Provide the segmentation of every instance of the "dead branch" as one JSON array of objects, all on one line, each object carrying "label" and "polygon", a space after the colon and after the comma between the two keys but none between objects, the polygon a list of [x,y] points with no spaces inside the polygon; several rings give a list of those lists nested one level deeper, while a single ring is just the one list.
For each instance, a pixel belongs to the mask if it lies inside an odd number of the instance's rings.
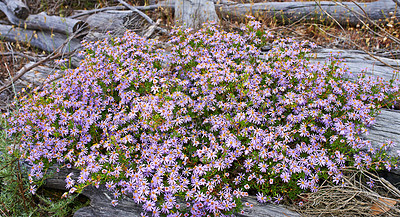
[{"label": "dead branch", "polygon": [[137,9],[131,5],[122,0],[118,0],[118,2],[124,5],[124,6],[137,13],[145,19],[151,24],[154,24],[155,23],[152,19],[142,12]]}]

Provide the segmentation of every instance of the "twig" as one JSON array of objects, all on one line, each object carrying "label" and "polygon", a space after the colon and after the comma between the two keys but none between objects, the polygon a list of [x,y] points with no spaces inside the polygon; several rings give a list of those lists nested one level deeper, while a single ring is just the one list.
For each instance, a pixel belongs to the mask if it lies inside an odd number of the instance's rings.
[{"label": "twig", "polygon": [[14,84],[15,80],[13,83],[12,78],[12,76],[8,66],[7,63],[4,63],[6,67],[6,69],[10,77],[11,81],[12,81],[10,85],[12,85],[13,89],[14,95],[17,95]]},{"label": "twig", "polygon": [[[2,202],[1,202],[3,206],[6,210],[7,213],[9,213],[9,212],[6,207],[6,205]],[[10,216],[5,213],[4,212],[1,208],[0,210],[4,215],[5,216]]]},{"label": "twig", "polygon": [[47,61],[58,58],[59,57],[63,55],[60,53],[55,54],[57,55],[50,55],[46,58],[36,63],[29,66],[25,66],[21,69],[19,74],[11,79],[11,81],[6,84],[2,87],[0,88],[0,92],[2,92],[15,82],[27,72],[32,69],[38,66]]},{"label": "twig", "polygon": [[[317,192],[300,194],[300,196],[304,201],[304,207],[293,207],[294,210],[305,215],[332,216],[371,216],[371,206],[381,207],[382,213],[388,216],[399,216],[400,210],[396,207],[384,202],[387,200],[392,200],[398,202],[400,200],[392,198],[392,196],[396,197],[393,191],[394,186],[389,183],[386,185],[384,180],[363,169],[361,170],[354,168],[342,168],[344,186],[340,186],[326,181],[321,186]],[[383,191],[377,192],[373,192],[365,185],[365,181],[369,178],[376,178],[375,188],[383,188]],[[390,195],[386,193],[392,193]]]}]

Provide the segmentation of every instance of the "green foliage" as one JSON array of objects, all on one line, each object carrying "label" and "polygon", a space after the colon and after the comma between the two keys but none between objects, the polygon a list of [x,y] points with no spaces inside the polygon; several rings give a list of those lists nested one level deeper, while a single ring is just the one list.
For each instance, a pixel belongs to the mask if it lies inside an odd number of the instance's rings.
[{"label": "green foliage", "polygon": [[10,139],[6,137],[6,130],[7,126],[3,118],[0,118],[0,125],[2,129],[0,132],[0,210],[0,216],[70,216],[78,209],[88,205],[89,201],[79,200],[80,195],[72,195],[69,197],[61,198],[62,192],[53,189],[49,190],[40,188],[37,193],[33,194],[30,191],[31,187],[29,183],[28,174],[29,168],[22,162],[20,154],[14,146],[18,145],[19,138]]}]

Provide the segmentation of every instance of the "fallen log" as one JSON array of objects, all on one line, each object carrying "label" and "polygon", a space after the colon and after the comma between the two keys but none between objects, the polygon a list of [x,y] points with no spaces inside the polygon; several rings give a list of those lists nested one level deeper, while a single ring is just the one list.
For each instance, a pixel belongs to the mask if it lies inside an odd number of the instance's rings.
[{"label": "fallen log", "polygon": [[25,19],[24,25],[26,25],[28,29],[45,30],[50,30],[63,34],[70,35],[82,32],[83,31],[88,29],[88,27],[87,23],[77,19],[65,18],[57,16],[50,16],[43,12],[35,15],[29,15],[26,20]]},{"label": "fallen log", "polygon": [[17,18],[22,19],[26,19],[29,15],[29,9],[22,1],[18,0],[4,0],[4,1],[7,6],[7,7]]},{"label": "fallen log", "polygon": [[[54,51],[64,43],[68,38],[67,36],[59,33],[53,33],[45,31],[26,30],[26,29],[10,26],[12,25],[0,25],[0,38],[7,41],[24,43],[48,52],[50,53]],[[64,53],[73,51],[80,46],[80,41],[76,39],[71,39],[64,47],[60,52]]]},{"label": "fallen log", "polygon": [[[251,15],[256,17],[269,18],[273,18],[282,23],[287,24],[295,22],[301,19],[308,21],[321,22],[325,22],[331,20],[330,18],[334,18],[339,24],[344,25],[356,26],[358,24],[362,25],[361,20],[368,23],[368,19],[366,17],[374,21],[384,20],[388,17],[396,16],[400,17],[400,12],[396,3],[391,0],[378,0],[380,1],[362,3],[348,2],[323,1],[299,2],[270,2],[247,4],[226,5],[222,4],[216,5],[217,11],[221,13],[222,15],[240,19],[247,15]],[[360,15],[365,15],[365,17]]]},{"label": "fallen log", "polygon": [[26,16],[28,17],[24,20],[19,18],[2,2],[0,2],[0,9],[7,17],[10,23],[22,28],[29,29],[49,31],[57,32],[62,34],[66,34],[67,36],[81,32],[88,28],[86,23],[82,21],[77,19],[65,18],[57,16],[50,16],[43,12],[38,14]]},{"label": "fallen log", "polygon": [[[319,1],[299,2],[269,2],[246,4],[238,4],[227,0],[219,1],[214,0],[216,11],[220,16],[224,17],[228,16],[232,18],[241,19],[246,15],[251,15],[260,18],[272,18],[283,24],[289,24],[300,20],[318,22],[333,22],[332,17],[340,24],[354,26],[358,24],[363,25],[362,21],[368,23],[369,19],[375,22],[382,20],[382,21],[389,17],[400,17],[400,12],[398,4],[392,0],[381,0],[373,2],[360,3],[354,2]],[[155,6],[165,8],[176,8],[176,17],[183,17],[183,13],[192,16],[194,12],[187,11],[179,12],[186,6],[195,3],[190,1],[176,0],[178,1],[166,1],[160,4],[152,6],[138,7],[134,9],[146,10],[155,8]]]},{"label": "fallen log", "polygon": [[[324,48],[322,49],[316,49],[315,51],[317,55],[310,55],[310,62],[315,63],[323,63],[333,54],[340,53],[340,58],[345,60],[344,62],[348,68],[350,72],[356,75],[362,72],[369,76],[378,76],[383,78],[387,81],[398,78],[400,80],[400,74],[393,74],[394,70],[388,66],[400,66],[400,59],[394,59],[383,57],[379,58],[387,64],[384,64],[373,58],[369,55],[364,52],[356,50],[348,50],[334,49]],[[356,77],[355,75],[349,79],[355,79]]]}]

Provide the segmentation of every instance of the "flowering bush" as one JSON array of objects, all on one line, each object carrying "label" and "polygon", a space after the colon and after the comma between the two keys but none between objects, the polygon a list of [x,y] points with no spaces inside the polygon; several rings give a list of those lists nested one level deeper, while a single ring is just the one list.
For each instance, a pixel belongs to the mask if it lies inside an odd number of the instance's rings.
[{"label": "flowering bush", "polygon": [[[65,76],[61,81],[46,85],[43,91],[37,91],[20,100],[20,108],[17,114],[9,116],[10,136],[22,134],[24,139],[20,145],[21,157],[34,164],[29,174],[33,192],[35,182],[43,177],[44,170],[53,164],[80,169],[79,177],[75,181],[70,174],[65,181],[70,193],[79,192],[86,186],[103,184],[114,193],[114,206],[122,195],[127,195],[154,215],[184,216],[227,215],[240,211],[242,197],[253,191],[260,202],[280,202],[284,197],[295,198],[298,193],[305,191],[316,191],[321,179],[331,179],[340,185],[342,174],[340,168],[348,166],[373,169],[391,168],[396,159],[385,154],[390,142],[377,149],[360,137],[373,122],[382,101],[397,98],[399,80],[386,82],[381,79],[376,80],[362,75],[354,82],[347,79],[348,71],[337,57],[332,56],[325,64],[310,64],[308,57],[312,43],[282,39],[274,41],[274,46],[262,59],[260,50],[272,36],[268,31],[263,31],[257,21],[251,21],[237,33],[226,33],[214,25],[207,25],[195,33],[175,27],[171,33],[171,52],[165,52],[156,40],[146,40],[132,32],[127,32],[124,37],[82,44],[86,47],[85,58],[77,69],[65,69]],[[186,200],[186,207],[177,202],[182,199]]]}]

